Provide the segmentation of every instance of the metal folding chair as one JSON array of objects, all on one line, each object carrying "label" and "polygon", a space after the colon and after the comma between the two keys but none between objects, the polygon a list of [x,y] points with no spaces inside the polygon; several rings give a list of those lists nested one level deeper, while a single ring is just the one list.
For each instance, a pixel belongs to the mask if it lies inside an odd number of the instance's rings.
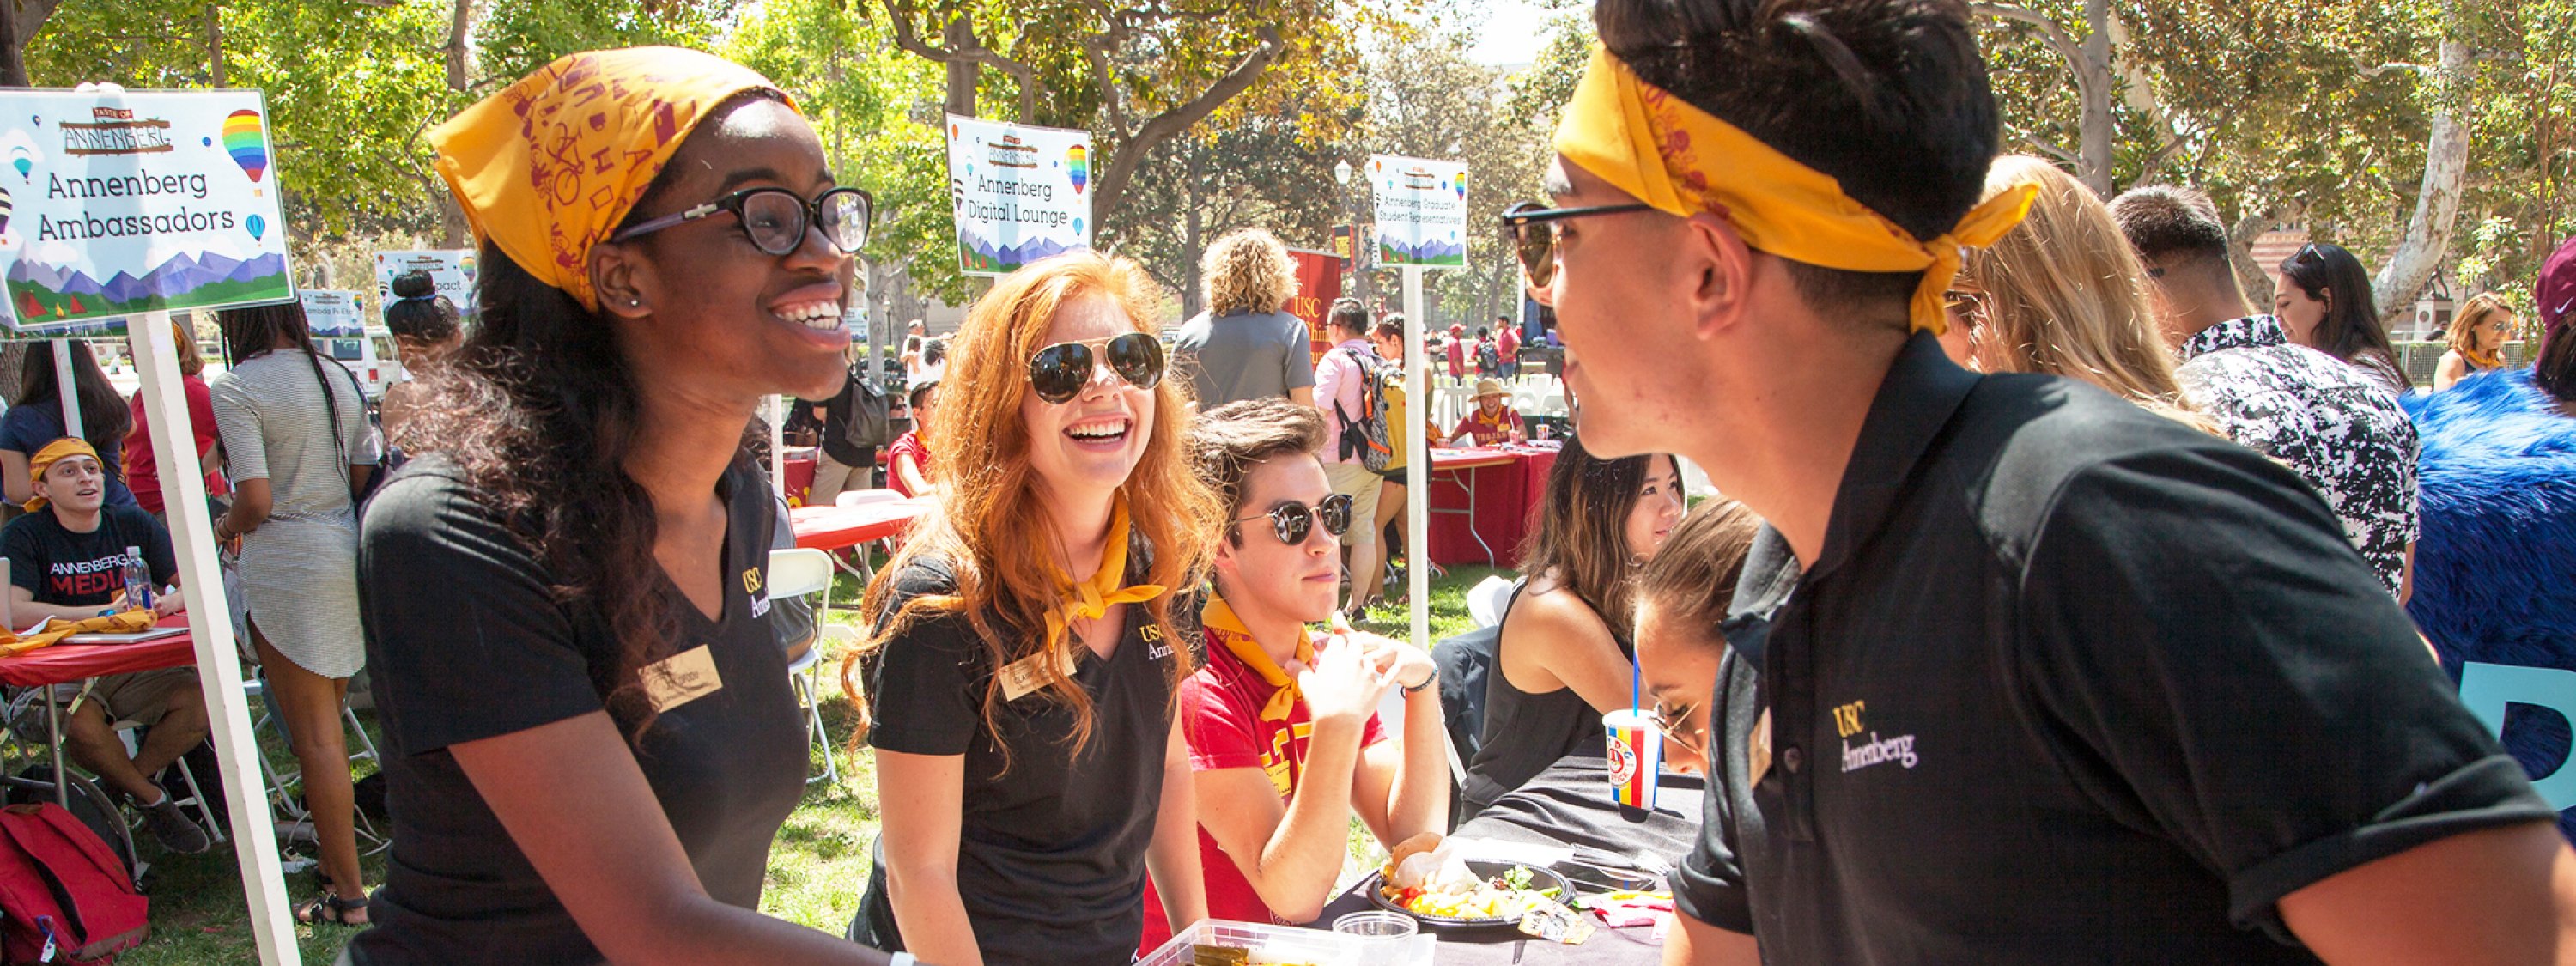
[{"label": "metal folding chair", "polygon": [[809,776],[808,782],[827,780],[837,787],[840,778],[830,737],[819,712],[819,702],[816,690],[823,639],[847,640],[851,632],[845,627],[826,626],[822,619],[828,610],[834,566],[830,555],[818,550],[797,548],[771,551],[768,588],[771,599],[799,597],[818,593],[822,596],[816,607],[818,638],[799,655],[791,655],[788,667],[789,677],[807,721],[810,745],[823,754],[823,774]]}]

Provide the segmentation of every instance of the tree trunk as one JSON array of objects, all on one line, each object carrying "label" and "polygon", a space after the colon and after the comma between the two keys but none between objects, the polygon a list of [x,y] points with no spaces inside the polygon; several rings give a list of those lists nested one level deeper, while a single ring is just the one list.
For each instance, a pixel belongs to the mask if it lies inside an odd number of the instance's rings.
[{"label": "tree trunk", "polygon": [[5,8],[0,8],[0,87],[24,88],[33,86],[24,58],[25,48],[59,5],[62,0],[10,0]]},{"label": "tree trunk", "polygon": [[1203,234],[1204,229],[1200,209],[1200,149],[1196,146],[1185,147],[1184,216],[1181,256],[1184,281],[1182,294],[1184,318],[1194,317],[1205,309],[1201,263],[1204,251]]},{"label": "tree trunk", "polygon": [[205,29],[210,71],[210,87],[217,89],[227,87],[221,21],[221,3],[208,3],[205,12]]},{"label": "tree trunk", "polygon": [[[2413,214],[2404,235],[2373,280],[2373,295],[2384,322],[2411,311],[2414,298],[2424,290],[2444,259],[2456,224],[2468,151],[2468,130],[2456,119],[2455,108],[2466,91],[2471,55],[2466,43],[2447,35],[2441,44],[2439,71],[2435,79],[2435,107],[2428,140],[2426,165]],[[2450,4],[2445,4],[2445,28],[2455,35],[2460,29]]]},{"label": "tree trunk", "polygon": [[2274,223],[2270,212],[2249,212],[2237,221],[2230,231],[2230,259],[2241,288],[2255,310],[2259,312],[2268,311],[2275,294],[2270,267],[2253,262],[2250,245]]},{"label": "tree trunk", "polygon": [[[946,80],[946,109],[948,113],[968,117],[976,116],[977,84],[979,63],[972,58],[953,57],[944,63]],[[945,29],[944,48],[950,52],[973,49],[979,45],[971,23],[962,15],[952,19]]]},{"label": "tree trunk", "polygon": [[[450,35],[445,48],[446,82],[450,89],[461,94],[467,92],[471,85],[471,62],[470,49],[474,12],[474,0],[453,0]],[[436,179],[430,187],[440,206],[440,243],[443,248],[456,249],[469,247],[471,227],[460,204],[445,186],[443,179]]]},{"label": "tree trunk", "polygon": [[2081,46],[2082,62],[2074,66],[2085,82],[2078,85],[2081,102],[2080,178],[2099,198],[2108,199],[2113,195],[2113,137],[2110,10],[2108,0],[2086,0],[2088,33]]}]

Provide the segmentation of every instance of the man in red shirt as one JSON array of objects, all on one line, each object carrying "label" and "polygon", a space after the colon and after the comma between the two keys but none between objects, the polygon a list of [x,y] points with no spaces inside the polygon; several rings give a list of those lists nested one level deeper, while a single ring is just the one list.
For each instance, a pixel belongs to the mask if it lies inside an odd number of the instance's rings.
[{"label": "man in red shirt", "polygon": [[[1221,919],[1301,925],[1320,916],[1344,863],[1347,827],[1353,813],[1387,846],[1445,826],[1450,783],[1435,666],[1420,648],[1339,625],[1318,636],[1307,626],[1332,616],[1340,573],[1335,535],[1352,524],[1348,498],[1333,494],[1317,455],[1326,438],[1318,411],[1279,398],[1233,403],[1199,414],[1191,431],[1190,450],[1225,498],[1231,521],[1213,559],[1214,590],[1202,610],[1207,661],[1180,690],[1179,708],[1191,755],[1209,916]],[[1390,689],[1403,692],[1403,723],[1392,741],[1373,712]],[[1172,932],[1149,893],[1142,950],[1159,946]]]},{"label": "man in red shirt", "polygon": [[1517,380],[1520,373],[1518,354],[1521,344],[1521,338],[1518,324],[1503,316],[1497,316],[1496,338],[1500,367],[1497,375],[1507,379]]},{"label": "man in red shirt", "polygon": [[1463,324],[1453,324],[1449,329],[1445,349],[1448,374],[1453,381],[1463,381],[1468,350],[1466,343],[1467,339]]}]

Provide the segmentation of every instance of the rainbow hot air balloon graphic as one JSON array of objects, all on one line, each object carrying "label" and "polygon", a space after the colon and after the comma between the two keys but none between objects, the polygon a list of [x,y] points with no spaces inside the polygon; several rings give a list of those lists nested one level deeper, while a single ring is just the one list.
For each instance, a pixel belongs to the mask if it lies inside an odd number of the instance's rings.
[{"label": "rainbow hot air balloon graphic", "polygon": [[254,184],[259,183],[270,161],[261,116],[255,111],[244,109],[232,113],[226,117],[221,127],[221,139],[224,149]]},{"label": "rainbow hot air balloon graphic", "polygon": [[1077,196],[1081,195],[1088,181],[1088,151],[1084,146],[1077,144],[1069,148],[1066,158],[1073,190]]}]

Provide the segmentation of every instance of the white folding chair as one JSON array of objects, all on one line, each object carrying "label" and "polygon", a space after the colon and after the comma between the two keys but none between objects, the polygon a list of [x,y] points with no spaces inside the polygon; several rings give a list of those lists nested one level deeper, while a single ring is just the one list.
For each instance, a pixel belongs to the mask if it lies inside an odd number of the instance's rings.
[{"label": "white folding chair", "polygon": [[[264,679],[253,674],[244,677],[243,688],[247,705],[254,710],[253,733],[268,731],[290,750],[289,767],[281,767],[271,757],[267,744],[255,740],[261,772],[266,780],[273,817],[282,817],[280,838],[291,838],[293,834],[310,833],[310,814],[293,788],[301,779],[300,767],[291,756],[292,736],[267,706]],[[348,760],[353,763],[365,760],[383,761],[353,708],[343,706],[342,720],[349,744]],[[362,810],[352,814],[355,832],[363,841],[362,853],[373,854],[390,846],[390,837],[374,829],[371,821]]]},{"label": "white folding chair", "polygon": [[[841,631],[845,628],[825,628],[822,620],[827,611],[834,569],[830,556],[823,551],[800,548],[773,550],[769,560],[769,595],[772,600],[821,594],[815,610],[818,631]],[[819,711],[816,687],[823,635],[818,632],[818,640],[789,661],[788,673],[807,720],[810,743],[824,754],[824,773],[809,776],[808,782],[827,779],[836,786],[839,778],[830,739]]]},{"label": "white folding chair", "polygon": [[1467,591],[1467,600],[1471,618],[1477,628],[1492,627],[1500,623],[1512,591],[1513,581],[1501,576],[1490,576]]}]

